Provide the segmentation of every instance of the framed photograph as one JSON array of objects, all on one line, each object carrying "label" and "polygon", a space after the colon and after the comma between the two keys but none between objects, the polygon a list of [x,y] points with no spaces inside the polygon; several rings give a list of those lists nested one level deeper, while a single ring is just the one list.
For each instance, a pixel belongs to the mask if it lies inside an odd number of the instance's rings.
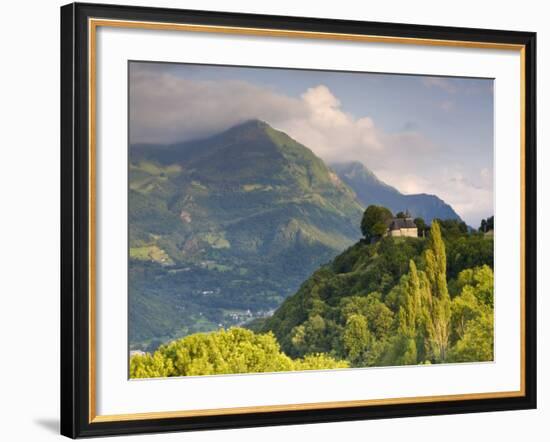
[{"label": "framed photograph", "polygon": [[536,318],[535,33],[89,4],[72,4],[61,7],[61,434],[71,437],[259,426],[536,408]]}]

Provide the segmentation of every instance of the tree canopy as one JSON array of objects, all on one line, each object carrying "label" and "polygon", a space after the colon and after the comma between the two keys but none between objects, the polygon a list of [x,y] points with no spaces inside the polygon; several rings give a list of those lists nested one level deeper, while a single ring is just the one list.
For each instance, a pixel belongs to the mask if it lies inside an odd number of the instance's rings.
[{"label": "tree canopy", "polygon": [[287,371],[316,369],[343,368],[348,367],[348,363],[323,354],[309,354],[303,358],[293,360],[282,352],[272,333],[258,334],[246,329],[236,327],[226,330],[222,330],[215,332],[194,334],[162,346],[152,354],[134,355],[130,361],[130,377],[137,378],[206,375]]},{"label": "tree canopy", "polygon": [[420,217],[414,218],[414,222],[417,228],[418,228],[418,232],[419,236],[423,237],[426,236],[426,233],[429,228],[426,223],[424,219]]},{"label": "tree canopy", "polygon": [[389,221],[393,218],[393,216],[390,210],[382,206],[370,205],[365,210],[361,223],[361,230],[366,239],[369,241],[375,238],[380,237],[386,233]]},{"label": "tree canopy", "polygon": [[486,219],[482,219],[478,230],[483,233],[485,233],[489,231],[494,230],[494,216],[491,216]]}]

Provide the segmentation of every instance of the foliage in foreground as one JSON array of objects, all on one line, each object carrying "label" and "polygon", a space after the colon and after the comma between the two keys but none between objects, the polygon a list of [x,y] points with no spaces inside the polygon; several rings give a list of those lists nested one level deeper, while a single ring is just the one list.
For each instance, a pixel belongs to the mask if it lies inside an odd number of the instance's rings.
[{"label": "foliage in foreground", "polygon": [[349,366],[347,361],[337,360],[325,354],[309,354],[302,358],[293,360],[282,352],[273,334],[257,334],[249,330],[235,327],[228,330],[220,330],[216,332],[195,334],[162,346],[152,354],[134,355],[130,361],[130,378],[141,378],[227,374],[271,372],[322,369],[345,368]]}]

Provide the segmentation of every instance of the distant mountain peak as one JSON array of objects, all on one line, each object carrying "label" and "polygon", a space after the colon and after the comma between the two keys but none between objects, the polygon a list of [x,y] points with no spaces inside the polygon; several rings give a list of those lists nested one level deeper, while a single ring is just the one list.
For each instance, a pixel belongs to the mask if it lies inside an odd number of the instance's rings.
[{"label": "distant mountain peak", "polygon": [[263,132],[269,129],[273,129],[268,123],[259,119],[255,118],[253,119],[249,119],[242,122],[234,125],[229,128],[225,131],[220,134],[239,133],[251,131],[258,131]]},{"label": "distant mountain peak", "polygon": [[443,219],[461,219],[451,206],[435,195],[423,193],[415,194],[403,194],[395,188],[379,179],[374,173],[361,163],[357,161],[331,164],[331,168],[337,173],[341,180],[345,182],[356,194],[360,202],[366,207],[372,204],[385,206],[395,213],[407,210],[415,217],[419,217],[424,218],[426,222],[430,223],[432,219],[436,218]]},{"label": "distant mountain peak", "polygon": [[268,123],[258,118],[253,118],[246,120],[243,122],[234,126],[235,127],[242,126],[255,127],[262,128],[271,127]]}]

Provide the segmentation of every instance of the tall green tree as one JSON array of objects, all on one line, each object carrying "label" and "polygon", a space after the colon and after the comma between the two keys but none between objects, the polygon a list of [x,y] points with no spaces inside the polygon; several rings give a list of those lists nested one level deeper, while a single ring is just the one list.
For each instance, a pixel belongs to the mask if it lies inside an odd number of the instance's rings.
[{"label": "tall green tree", "polygon": [[425,252],[425,260],[426,264],[425,277],[425,286],[427,303],[426,318],[426,323],[428,347],[431,356],[435,362],[442,362],[446,359],[450,333],[451,307],[451,301],[447,287],[446,266],[446,256],[445,245],[442,238],[439,223],[435,220],[432,224],[428,241],[428,247]]},{"label": "tall green tree", "polygon": [[430,301],[428,297],[428,292],[423,281],[427,280],[426,274],[422,271],[418,271],[414,261],[410,259],[409,266],[409,273],[402,279],[401,284],[403,286],[397,321],[397,336],[394,340],[393,352],[391,356],[394,359],[393,364],[415,364],[425,362],[426,354],[426,337],[427,333],[426,326],[427,316],[429,313]]},{"label": "tall green tree", "polygon": [[413,339],[416,337],[417,327],[419,320],[421,306],[420,289],[420,282],[416,266],[413,260],[410,260],[409,265],[409,272],[407,282],[406,284],[405,297],[399,310],[399,331],[402,335]]}]

